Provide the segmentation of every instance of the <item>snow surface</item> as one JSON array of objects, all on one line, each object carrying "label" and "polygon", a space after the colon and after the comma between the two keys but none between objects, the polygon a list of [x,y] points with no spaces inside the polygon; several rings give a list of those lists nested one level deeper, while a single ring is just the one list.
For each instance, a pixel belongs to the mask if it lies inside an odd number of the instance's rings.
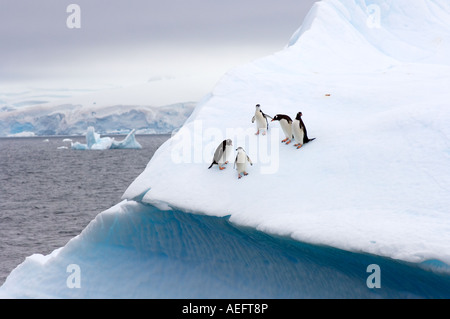
[{"label": "snow surface", "polygon": [[[284,50],[228,72],[205,100],[199,103],[185,125],[157,151],[143,173],[126,190],[121,203],[102,213],[79,235],[62,248],[47,256],[33,255],[15,269],[0,289],[0,295],[8,297],[212,297],[393,297],[399,297],[448,296],[450,284],[448,275],[431,279],[410,274],[420,268],[392,270],[407,261],[448,272],[450,263],[450,126],[450,91],[450,5],[447,0],[379,0],[375,1],[325,0],[317,3]],[[256,128],[250,122],[257,103],[267,115],[283,113],[293,117],[301,110],[310,138],[317,139],[298,150],[280,142],[284,137],[277,123],[271,123],[267,136],[255,136]],[[231,162],[226,170],[207,169],[218,144],[225,138],[232,138],[234,147],[243,146],[254,163],[247,177],[239,180]],[[383,273],[383,289],[369,291],[365,285],[365,265],[386,261],[366,256],[380,256],[401,261]],[[68,264],[78,264],[82,271],[82,288],[67,289]],[[313,257],[296,247],[302,243],[314,244],[315,249],[341,249]],[[407,292],[412,285],[427,286],[425,293]],[[347,251],[359,254],[341,258],[335,257]],[[390,293],[389,280],[399,286]],[[280,236],[289,242],[276,242]],[[438,292],[430,295],[428,288]]]}]

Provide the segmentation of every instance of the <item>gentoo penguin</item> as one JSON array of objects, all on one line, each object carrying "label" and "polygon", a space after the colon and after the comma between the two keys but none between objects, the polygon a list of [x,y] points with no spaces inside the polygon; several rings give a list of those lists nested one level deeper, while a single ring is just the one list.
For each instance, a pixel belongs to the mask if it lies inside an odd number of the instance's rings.
[{"label": "gentoo penguin", "polygon": [[263,131],[262,134],[262,135],[266,135],[269,126],[267,118],[269,118],[268,117],[272,119],[273,118],[267,115],[262,112],[259,103],[258,105],[257,103],[254,117],[252,119],[252,123],[254,123],[256,119],[257,132],[256,135],[259,135],[261,129]]},{"label": "gentoo penguin", "polygon": [[279,121],[282,129],[286,137],[287,138],[281,141],[282,143],[286,142],[286,145],[290,144],[292,139],[293,139],[292,126],[292,120],[289,116],[282,114],[278,114],[272,119],[272,123],[274,121]]},{"label": "gentoo penguin", "polygon": [[300,148],[305,144],[309,142],[314,140],[316,138],[310,139],[308,138],[307,134],[307,130],[302,120],[302,112],[298,112],[296,117],[292,124],[292,129],[295,141],[298,143],[294,145],[298,149]]},{"label": "gentoo penguin", "polygon": [[232,148],[232,141],[231,139],[227,139],[220,143],[216,150],[214,154],[213,160],[211,164],[208,169],[210,169],[213,165],[217,164],[218,165],[220,170],[224,170],[225,169],[224,164],[228,164],[227,158],[228,158],[232,151],[231,146]]},{"label": "gentoo penguin", "polygon": [[239,147],[236,149],[237,153],[234,165],[237,170],[238,174],[238,179],[241,179],[242,175],[246,176],[248,175],[247,171],[246,173],[247,165],[249,162],[251,166],[253,164],[251,160],[242,147]]}]

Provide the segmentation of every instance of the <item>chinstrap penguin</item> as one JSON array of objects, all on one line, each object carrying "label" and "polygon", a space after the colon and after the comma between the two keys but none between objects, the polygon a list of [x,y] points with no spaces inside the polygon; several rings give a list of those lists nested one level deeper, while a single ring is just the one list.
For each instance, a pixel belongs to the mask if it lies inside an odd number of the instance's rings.
[{"label": "chinstrap penguin", "polygon": [[292,140],[294,137],[292,131],[292,125],[293,121],[292,120],[289,116],[282,114],[278,114],[272,119],[272,123],[274,121],[279,121],[282,129],[285,135],[286,139],[285,139],[280,142],[285,143],[286,143],[286,145],[290,144]]},{"label": "chinstrap penguin", "polygon": [[216,150],[214,154],[212,163],[211,164],[208,169],[210,169],[214,164],[219,165],[219,170],[225,170],[223,169],[227,168],[222,165],[228,164],[228,160],[227,160],[232,151],[232,141],[231,139],[227,139],[222,142],[219,145]]},{"label": "chinstrap penguin", "polygon": [[247,177],[248,173],[246,172],[247,166],[247,164],[250,163],[250,165],[254,165],[253,164],[251,160],[242,147],[239,147],[236,149],[237,153],[234,165],[237,170],[238,174],[238,179],[242,179],[242,174]]},{"label": "chinstrap penguin", "polygon": [[308,138],[307,131],[306,127],[302,119],[302,112],[298,112],[296,117],[292,124],[292,129],[295,141],[298,143],[294,145],[297,149],[301,148],[304,144],[309,143],[309,142],[314,140],[316,138],[310,139]]},{"label": "chinstrap penguin", "polygon": [[266,135],[267,131],[269,127],[268,119],[266,118],[273,118],[268,115],[267,115],[262,112],[259,104],[256,104],[255,114],[252,119],[253,124],[256,120],[257,131],[255,135],[259,135],[261,130],[262,130],[262,135]]}]

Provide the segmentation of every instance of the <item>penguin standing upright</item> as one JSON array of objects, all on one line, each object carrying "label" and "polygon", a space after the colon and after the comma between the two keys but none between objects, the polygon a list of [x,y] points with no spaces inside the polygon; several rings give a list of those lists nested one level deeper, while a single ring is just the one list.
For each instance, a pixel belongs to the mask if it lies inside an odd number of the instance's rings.
[{"label": "penguin standing upright", "polygon": [[309,139],[307,134],[307,130],[302,119],[302,112],[298,112],[296,117],[292,124],[292,130],[294,138],[297,143],[297,144],[293,145],[298,148],[297,149],[301,148],[304,144],[308,143],[311,141],[315,140],[315,138],[311,139]]},{"label": "penguin standing upright", "polygon": [[219,170],[223,170],[227,167],[222,166],[225,164],[229,164],[227,159],[231,153],[232,151],[231,146],[232,148],[232,141],[231,139],[227,139],[222,142],[219,145],[216,150],[214,154],[213,160],[211,164],[208,169],[210,169],[214,164],[219,165]]},{"label": "penguin standing upright", "polygon": [[281,141],[282,143],[286,143],[286,145],[290,144],[293,138],[292,127],[292,123],[293,123],[292,119],[288,116],[283,114],[278,114],[272,119],[272,123],[274,121],[279,121],[282,129],[286,137],[287,138]]},{"label": "penguin standing upright", "polygon": [[242,174],[247,177],[248,173],[246,172],[247,166],[247,164],[250,163],[250,165],[254,165],[253,164],[251,160],[242,147],[239,147],[236,149],[237,153],[234,165],[237,170],[238,174],[238,179],[242,179]]},{"label": "penguin standing upright", "polygon": [[259,134],[262,129],[262,135],[266,135],[269,125],[267,117],[272,119],[273,118],[267,115],[262,112],[259,104],[256,104],[255,114],[252,119],[252,123],[254,123],[256,119],[257,133],[254,135],[259,135]]}]

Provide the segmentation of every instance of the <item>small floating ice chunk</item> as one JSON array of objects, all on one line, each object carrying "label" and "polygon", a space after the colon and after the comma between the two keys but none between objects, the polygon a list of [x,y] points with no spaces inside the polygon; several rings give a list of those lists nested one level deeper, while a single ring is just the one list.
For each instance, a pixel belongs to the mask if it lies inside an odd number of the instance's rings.
[{"label": "small floating ice chunk", "polygon": [[118,149],[142,149],[142,147],[135,138],[135,130],[131,131],[124,140],[120,141],[115,141],[115,139],[110,137],[100,137],[100,134],[96,133],[93,127],[89,127],[86,134],[86,145],[78,142],[72,144],[72,149],[81,150],[95,150]]}]

